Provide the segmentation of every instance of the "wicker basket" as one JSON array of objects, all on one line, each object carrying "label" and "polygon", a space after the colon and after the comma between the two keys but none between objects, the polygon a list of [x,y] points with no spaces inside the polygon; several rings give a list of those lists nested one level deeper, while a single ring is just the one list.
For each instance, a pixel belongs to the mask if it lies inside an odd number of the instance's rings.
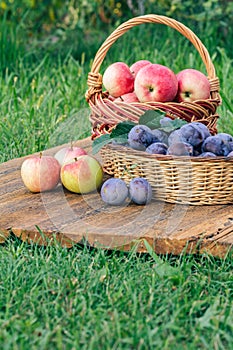
[{"label": "wicker basket", "polygon": [[[219,91],[219,80],[216,76],[215,69],[207,50],[198,37],[187,27],[181,23],[171,18],[164,16],[151,14],[133,18],[123,23],[115,30],[111,34],[103,43],[96,54],[92,66],[91,71],[88,75],[88,89],[85,96],[91,109],[90,121],[93,127],[93,138],[105,132],[109,132],[114,125],[124,120],[131,120],[137,122],[140,116],[148,109],[160,110],[164,112],[173,119],[178,118],[185,120],[188,122],[195,121],[199,121],[207,125],[212,134],[217,133],[216,124],[218,116],[216,112],[218,106],[221,102]],[[108,98],[108,93],[102,91],[102,76],[99,72],[102,63],[108,51],[115,41],[133,27],[145,23],[155,23],[164,24],[175,29],[179,32],[191,42],[199,53],[206,68],[208,78],[210,83],[211,89],[210,99],[206,100],[200,100],[193,102],[181,102],[183,103],[172,102],[160,103],[162,102],[132,103],[116,102]]]},{"label": "wicker basket", "polygon": [[233,203],[233,158],[219,157],[208,158],[188,157],[176,157],[168,155],[154,155],[144,152],[130,149],[127,147],[110,144],[101,149],[101,155],[103,159],[104,167],[105,172],[116,177],[124,179],[128,183],[133,177],[144,177],[149,181],[153,189],[154,198],[170,203],[174,203],[196,205],[205,205],[226,204]]},{"label": "wicker basket", "polygon": [[[111,132],[112,128],[121,121],[130,120],[137,122],[142,114],[147,110],[160,110],[173,119],[180,118],[188,122],[197,121],[204,123],[209,129],[212,135],[217,133],[217,123],[218,115],[216,111],[221,102],[219,91],[219,80],[216,76],[214,67],[207,50],[200,40],[191,30],[181,23],[168,17],[150,14],[133,18],[122,24],[108,37],[99,49],[94,59],[91,71],[88,76],[88,89],[85,95],[91,110],[90,119],[93,129],[92,138],[97,137],[102,134]],[[191,102],[166,102],[128,103],[112,101],[109,97],[107,92],[102,92],[102,76],[99,72],[102,63],[111,45],[128,30],[135,26],[145,23],[161,23],[175,29],[190,41],[198,51],[205,65],[211,88],[210,99]],[[165,155],[152,155],[145,152],[133,150],[123,146],[110,144],[102,148],[101,153],[105,172],[116,177],[123,178],[127,183],[134,177],[145,177],[150,181],[156,199],[172,203],[199,205],[208,204],[227,204],[233,202],[233,159],[221,157],[209,158],[185,157],[176,157]]]}]

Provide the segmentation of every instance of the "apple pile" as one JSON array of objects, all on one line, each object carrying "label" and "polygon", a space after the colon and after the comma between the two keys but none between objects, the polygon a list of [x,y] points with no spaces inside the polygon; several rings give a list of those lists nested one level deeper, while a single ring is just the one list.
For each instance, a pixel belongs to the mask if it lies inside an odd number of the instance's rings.
[{"label": "apple pile", "polygon": [[181,102],[185,101],[192,102],[201,99],[210,99],[210,84],[207,76],[198,70],[190,68],[187,68],[175,74],[171,69],[166,66],[148,61],[149,60],[138,60],[130,66],[123,62],[115,62],[108,66],[103,75],[103,85],[108,92],[110,98],[116,101],[123,101],[127,103],[136,102],[172,102],[170,101]]},{"label": "apple pile", "polygon": [[82,194],[91,192],[99,188],[102,183],[103,177],[103,172],[102,167],[95,157],[88,155],[84,148],[71,146],[73,147],[64,147],[55,154],[54,156],[38,154],[40,155],[33,155],[24,160],[21,166],[21,177],[23,182],[27,189],[34,193],[48,191],[54,189],[60,181],[65,188],[72,192]]}]

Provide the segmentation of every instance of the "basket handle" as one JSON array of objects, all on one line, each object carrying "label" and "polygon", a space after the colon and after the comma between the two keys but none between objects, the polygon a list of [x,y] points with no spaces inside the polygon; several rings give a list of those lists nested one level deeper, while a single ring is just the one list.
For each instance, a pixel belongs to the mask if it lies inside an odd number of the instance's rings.
[{"label": "basket handle", "polygon": [[191,42],[199,53],[206,68],[207,74],[209,79],[211,83],[211,90],[218,92],[219,90],[219,81],[216,75],[215,68],[212,62],[208,51],[199,38],[195,35],[193,31],[183,24],[169,17],[163,16],[161,15],[149,14],[135,17],[123,23],[115,29],[103,43],[97,52],[94,59],[91,69],[91,71],[88,75],[88,86],[89,88],[86,94],[86,99],[88,100],[96,93],[100,93],[102,90],[102,77],[99,73],[100,67],[108,51],[115,41],[131,28],[138,25],[146,23],[155,23],[164,24],[178,31]]}]

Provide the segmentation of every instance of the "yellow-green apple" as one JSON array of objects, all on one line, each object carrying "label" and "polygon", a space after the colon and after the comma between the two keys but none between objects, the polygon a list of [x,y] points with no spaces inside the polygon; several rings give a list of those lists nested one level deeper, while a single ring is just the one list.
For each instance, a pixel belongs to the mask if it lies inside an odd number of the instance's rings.
[{"label": "yellow-green apple", "polygon": [[210,83],[206,75],[201,72],[200,71],[195,69],[188,68],[181,71],[177,74],[178,86],[178,91],[176,99],[179,102],[185,101],[192,102],[196,100],[202,99],[206,99],[210,98]]},{"label": "yellow-green apple", "polygon": [[63,186],[67,189],[72,192],[81,194],[88,193],[98,189],[102,183],[103,179],[103,170],[101,165],[97,159],[92,156],[88,155],[83,155],[71,160],[63,165],[61,169],[60,175]]},{"label": "yellow-green apple", "polygon": [[79,156],[87,154],[86,150],[83,149],[83,148],[76,146],[71,146],[73,145],[65,147],[64,147],[57,151],[54,157],[57,159],[60,164],[61,165],[62,165],[70,160],[78,157]]},{"label": "yellow-green apple", "polygon": [[56,187],[60,179],[60,165],[58,161],[52,156],[47,155],[43,155],[40,152],[40,155],[35,155],[31,156],[24,160],[21,166],[21,177],[25,186],[33,193],[42,192],[46,191],[51,190]]},{"label": "yellow-green apple", "polygon": [[148,60],[140,60],[138,61],[137,61],[130,66],[130,70],[134,76],[135,78],[137,74],[140,69],[146,65],[150,64],[152,63]]},{"label": "yellow-green apple", "polygon": [[174,72],[169,68],[163,65],[157,64],[148,64],[139,70],[135,78],[134,90],[140,102],[144,102],[155,101],[164,102],[173,101],[177,94],[178,87],[178,83],[177,78]]},{"label": "yellow-green apple", "polygon": [[103,84],[110,95],[114,97],[118,97],[122,95],[133,91],[134,89],[134,77],[131,72],[129,67],[126,63],[122,62],[115,62],[108,66],[107,68],[104,72],[103,77]]},{"label": "yellow-green apple", "polygon": [[124,94],[121,96],[115,99],[115,102],[117,102],[117,101],[129,103],[134,102],[139,102],[139,101],[134,91],[130,93]]}]

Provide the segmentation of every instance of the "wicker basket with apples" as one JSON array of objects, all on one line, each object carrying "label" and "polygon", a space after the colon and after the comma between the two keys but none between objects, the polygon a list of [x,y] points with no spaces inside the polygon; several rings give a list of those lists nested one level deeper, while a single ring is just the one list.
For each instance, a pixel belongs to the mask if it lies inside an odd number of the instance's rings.
[{"label": "wicker basket with apples", "polygon": [[[148,109],[154,109],[164,111],[172,118],[180,118],[189,122],[196,120],[200,121],[207,125],[212,133],[216,133],[216,123],[218,116],[216,112],[218,106],[221,102],[219,91],[219,80],[216,75],[215,68],[210,58],[208,51],[201,41],[188,27],[173,19],[165,16],[151,14],[133,18],[125,22],[113,31],[100,47],[95,56],[87,81],[88,89],[85,96],[91,109],[90,119],[94,129],[93,137],[95,137],[95,131],[102,133],[107,129],[112,127],[120,121],[127,120],[138,121],[139,117]],[[164,24],[178,31],[191,42],[199,53],[206,68],[210,91],[208,99],[204,93],[205,98],[198,98],[194,101],[186,101],[180,102],[174,99],[174,92],[171,87],[171,92],[167,102],[163,95],[161,98],[155,98],[151,101],[145,98],[138,102],[130,102],[114,98],[125,94],[127,90],[132,92],[133,82],[133,77],[127,69],[126,64],[118,63],[118,67],[115,67],[108,72],[100,73],[101,65],[108,51],[111,47],[122,35],[135,26],[141,25],[145,23]],[[116,71],[125,77],[125,82],[121,82],[118,91],[113,91],[112,96],[107,90],[103,92],[103,78],[104,76],[106,85],[114,90],[115,80],[112,78]],[[167,73],[167,79],[174,79],[171,71],[169,76]],[[156,97],[154,93],[146,93],[150,97]],[[126,91],[124,84],[128,85]],[[119,80],[117,85],[119,86]]]},{"label": "wicker basket with apples", "polygon": [[[96,54],[88,78],[88,89],[85,96],[91,110],[90,119],[93,128],[92,137],[97,149],[101,149],[104,170],[115,177],[123,179],[127,182],[136,177],[144,177],[149,181],[153,189],[154,197],[165,202],[197,205],[233,203],[233,157],[228,155],[233,149],[233,139],[231,135],[225,134],[216,140],[218,115],[217,109],[221,102],[219,91],[219,80],[207,50],[198,37],[186,26],[172,18],[151,14],[133,18],[122,24],[106,39]],[[170,68],[163,65],[145,60],[138,61],[129,66],[124,62],[113,62],[101,75],[100,71],[101,65],[108,51],[118,38],[133,27],[145,23],[164,24],[178,31],[192,43],[200,55],[206,69],[207,75],[193,68],[187,68],[175,74]],[[179,147],[172,145],[171,138],[175,138],[181,129],[183,138]],[[166,131],[166,138],[170,137],[170,141],[163,142],[157,134]],[[160,140],[163,145],[152,145]],[[168,126],[163,127],[162,123],[168,122]],[[147,151],[147,147],[152,147],[153,151]]]}]

